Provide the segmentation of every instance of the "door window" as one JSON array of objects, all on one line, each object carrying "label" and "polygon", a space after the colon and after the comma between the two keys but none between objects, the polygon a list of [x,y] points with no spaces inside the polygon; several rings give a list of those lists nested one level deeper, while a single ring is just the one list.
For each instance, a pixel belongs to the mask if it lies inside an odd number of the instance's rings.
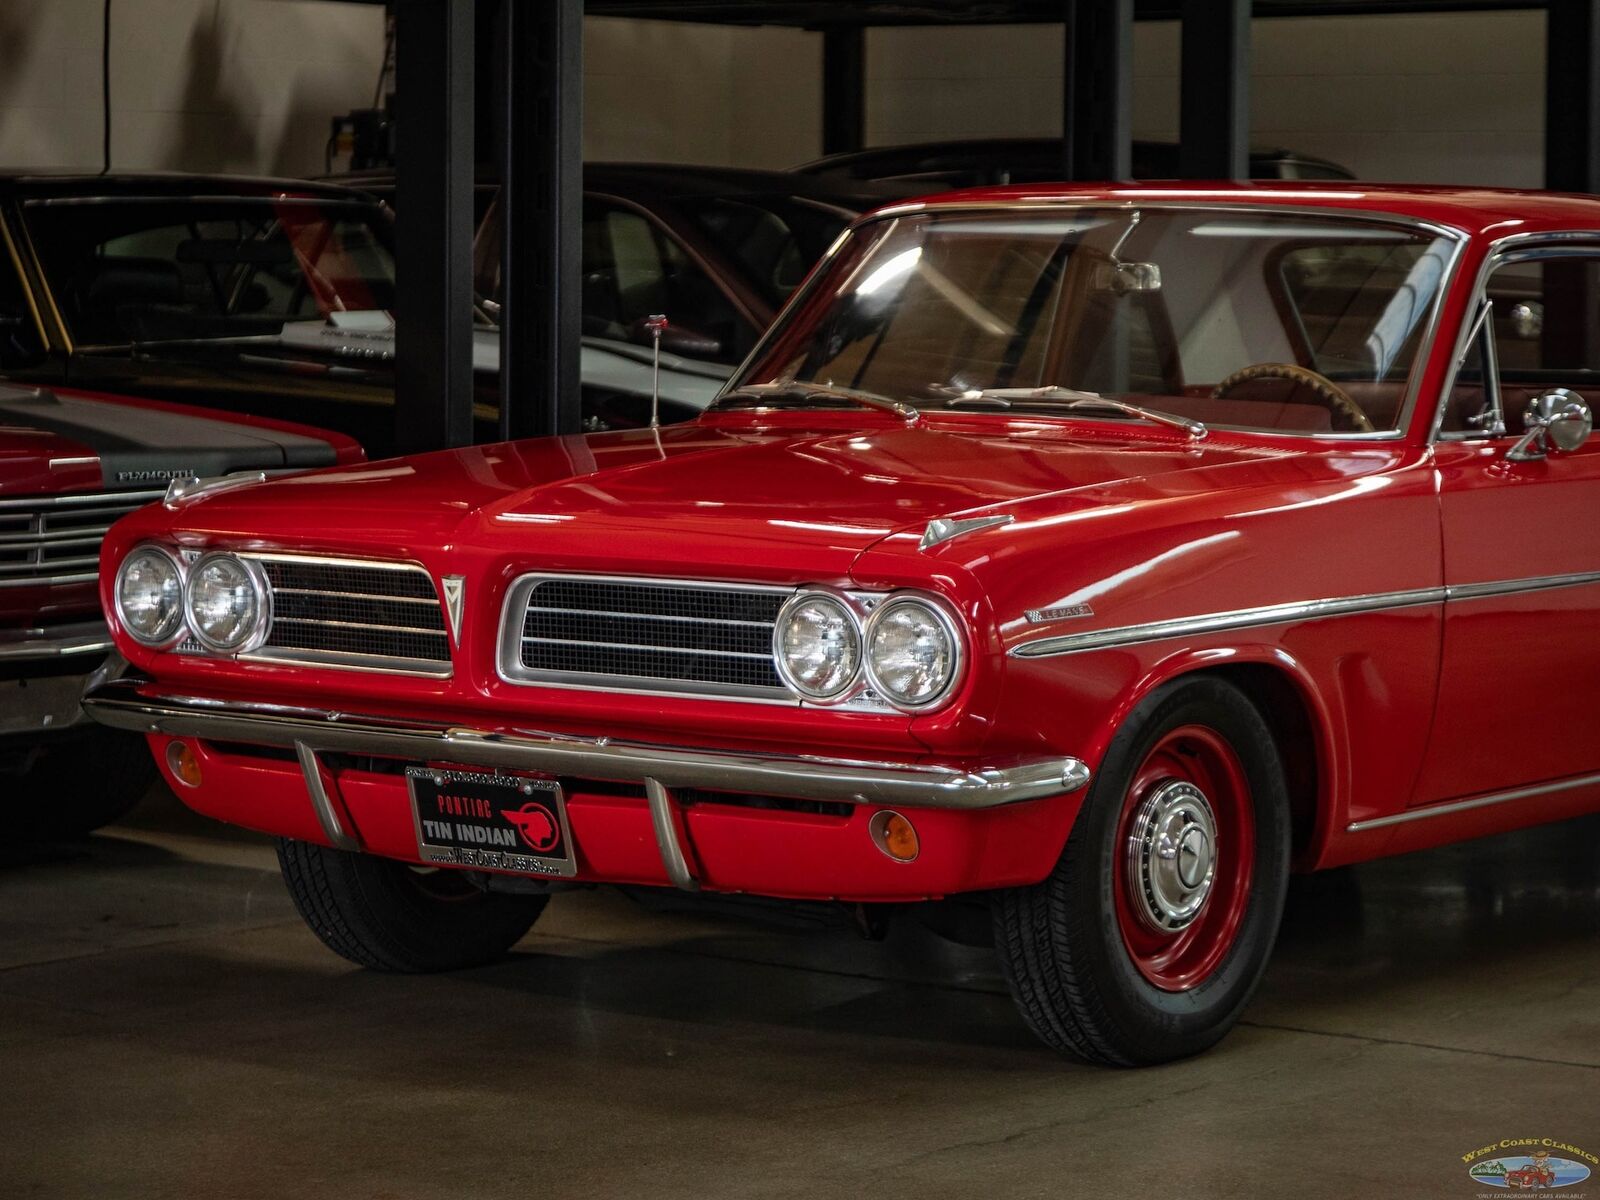
[{"label": "door window", "polygon": [[43,358],[44,350],[37,321],[29,305],[23,283],[9,255],[0,255],[0,369],[17,369],[35,365]]},{"label": "door window", "polygon": [[1488,278],[1486,295],[1493,308],[1462,364],[1445,409],[1442,432],[1456,434],[1484,431],[1493,397],[1485,388],[1485,375],[1490,363],[1508,433],[1520,434],[1529,400],[1555,387],[1566,387],[1582,395],[1592,405],[1600,402],[1600,257],[1565,256],[1512,262],[1498,268]]},{"label": "door window", "polygon": [[583,228],[583,326],[585,334],[643,345],[651,344],[644,322],[652,314],[666,314],[671,322],[668,342],[662,347],[695,358],[732,364],[743,358],[753,343],[754,331],[712,279],[688,255],[681,246],[641,214],[620,206],[591,201],[585,205]]}]

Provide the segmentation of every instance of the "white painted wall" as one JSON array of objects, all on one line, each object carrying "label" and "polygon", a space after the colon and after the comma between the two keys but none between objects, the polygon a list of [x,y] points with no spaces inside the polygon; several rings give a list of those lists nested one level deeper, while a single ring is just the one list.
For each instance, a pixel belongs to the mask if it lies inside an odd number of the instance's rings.
[{"label": "white painted wall", "polygon": [[[208,170],[293,174],[319,172],[331,116],[370,103],[384,51],[382,7],[306,0],[112,0],[111,70],[113,166],[130,168]],[[0,0],[0,165],[95,168],[101,165],[101,0]]]},{"label": "white painted wall", "polygon": [[[1543,15],[1519,12],[1421,16],[1273,19],[1254,23],[1253,139],[1337,159],[1367,178],[1537,186],[1542,176]],[[382,8],[317,0],[113,0],[113,162],[120,167],[303,173],[319,171],[330,116],[370,103],[382,53]],[[586,25],[586,155],[782,167],[816,156],[820,132],[820,35],[793,30],[725,28],[590,18]],[[1057,26],[874,30],[869,36],[868,135],[879,143],[986,135],[1051,135],[1059,132],[1062,36]],[[0,165],[97,168],[100,161],[100,0],[0,0]],[[1178,31],[1175,23],[1145,23],[1135,33],[1135,127],[1140,136],[1175,137],[1178,99]]]},{"label": "white painted wall", "polygon": [[[1342,162],[1366,179],[1539,186],[1543,176],[1544,15],[1525,12],[1256,20],[1252,27],[1252,140],[1258,145],[1280,145]],[[874,30],[869,37],[868,139],[886,144],[954,137],[1059,134],[1063,34],[1058,26]],[[1175,140],[1178,126],[1179,30],[1176,22],[1137,23],[1134,41],[1134,121],[1136,136]]]}]

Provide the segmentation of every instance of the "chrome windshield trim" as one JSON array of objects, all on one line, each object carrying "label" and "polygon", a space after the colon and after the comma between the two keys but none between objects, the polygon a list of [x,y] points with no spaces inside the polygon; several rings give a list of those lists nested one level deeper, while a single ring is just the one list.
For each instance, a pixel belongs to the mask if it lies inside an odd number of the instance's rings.
[{"label": "chrome windshield trim", "polygon": [[1345,830],[1350,833],[1357,833],[1404,824],[1440,816],[1445,816],[1515,801],[1600,785],[1600,774],[1590,774],[1480,796],[1458,801],[1429,805],[1386,816],[1348,823]]},{"label": "chrome windshield trim", "polygon": [[1241,609],[1036,639],[1013,646],[1008,653],[1012,658],[1048,657],[1099,649],[1116,648],[1184,636],[1193,636],[1438,603],[1467,601],[1570,587],[1600,584],[1600,572],[1584,572],[1328,598]]},{"label": "chrome windshield trim", "polygon": [[1021,658],[1054,656],[1092,650],[1127,646],[1184,636],[1193,636],[1314,619],[1336,617],[1365,612],[1441,603],[1446,599],[1446,589],[1439,587],[1295,602],[1200,615],[1038,639],[1013,646],[1008,654]]},{"label": "chrome windshield trim", "polygon": [[314,754],[354,753],[413,761],[535,771],[585,779],[641,783],[653,779],[662,788],[696,788],[854,804],[978,810],[1079,791],[1090,782],[1090,767],[1075,757],[1039,757],[973,767],[800,755],[767,755],[585,738],[519,729],[496,730],[166,693],[148,681],[124,679],[96,688],[84,701],[85,710],[104,725],[130,731],[281,747],[296,751],[302,765]]}]

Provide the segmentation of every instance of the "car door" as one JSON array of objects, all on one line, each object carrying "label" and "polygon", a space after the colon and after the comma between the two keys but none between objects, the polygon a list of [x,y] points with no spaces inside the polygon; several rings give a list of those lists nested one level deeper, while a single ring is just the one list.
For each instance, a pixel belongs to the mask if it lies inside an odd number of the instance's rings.
[{"label": "car door", "polygon": [[1600,772],[1600,730],[1590,706],[1600,686],[1600,438],[1591,437],[1575,450],[1526,457],[1510,452],[1522,441],[1524,413],[1533,397],[1563,386],[1593,406],[1600,405],[1600,239],[1590,242],[1575,239],[1521,245],[1490,260],[1480,314],[1488,306],[1443,409],[1436,448],[1447,603],[1435,729],[1413,800],[1418,805],[1493,793]]}]

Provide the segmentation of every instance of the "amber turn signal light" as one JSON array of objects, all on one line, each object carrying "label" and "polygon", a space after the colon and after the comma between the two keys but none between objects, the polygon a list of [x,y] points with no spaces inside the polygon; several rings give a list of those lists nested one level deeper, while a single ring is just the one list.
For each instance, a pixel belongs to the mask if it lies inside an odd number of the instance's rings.
[{"label": "amber turn signal light", "polygon": [[200,766],[191,746],[185,741],[174,741],[168,744],[166,752],[166,762],[173,776],[186,786],[199,787],[201,780]]},{"label": "amber turn signal light", "polygon": [[897,862],[908,863],[916,859],[920,848],[918,836],[912,823],[904,816],[891,810],[883,810],[874,814],[869,823],[869,832],[874,842],[883,853]]}]

